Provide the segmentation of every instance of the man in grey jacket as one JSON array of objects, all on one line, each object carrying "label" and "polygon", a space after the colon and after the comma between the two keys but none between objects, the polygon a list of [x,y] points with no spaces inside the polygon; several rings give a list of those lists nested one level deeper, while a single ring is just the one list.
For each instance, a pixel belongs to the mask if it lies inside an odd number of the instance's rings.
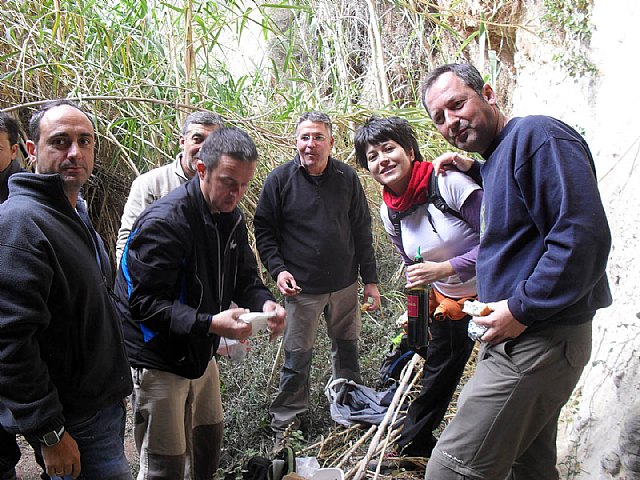
[{"label": "man in grey jacket", "polygon": [[196,172],[197,155],[204,141],[210,133],[225,125],[224,122],[218,114],[206,111],[201,111],[190,114],[185,120],[179,140],[181,150],[174,162],[151,170],[139,176],[133,181],[127,201],[124,208],[116,246],[116,262],[119,266],[122,254],[133,225],[140,214],[152,203],[195,176]]}]

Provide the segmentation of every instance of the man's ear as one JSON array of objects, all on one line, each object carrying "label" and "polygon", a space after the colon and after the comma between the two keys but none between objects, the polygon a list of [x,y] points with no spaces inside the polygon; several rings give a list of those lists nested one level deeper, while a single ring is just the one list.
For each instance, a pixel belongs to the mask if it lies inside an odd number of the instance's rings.
[{"label": "man's ear", "polygon": [[12,161],[16,159],[18,149],[18,145],[17,143],[11,146],[11,150],[10,157]]},{"label": "man's ear", "polygon": [[484,84],[482,91],[482,95],[483,97],[489,104],[494,105],[498,102],[497,101],[495,93],[492,87],[488,84]]},{"label": "man's ear", "polygon": [[37,161],[36,146],[34,142],[30,140],[27,140],[26,145],[28,155],[30,164],[36,168],[37,168]]},{"label": "man's ear", "polygon": [[198,175],[200,179],[204,179],[206,171],[206,167],[204,163],[200,160],[198,159],[196,164],[196,168]]},{"label": "man's ear", "polygon": [[185,141],[185,137],[181,134],[179,138],[179,141],[180,149],[183,150]]}]

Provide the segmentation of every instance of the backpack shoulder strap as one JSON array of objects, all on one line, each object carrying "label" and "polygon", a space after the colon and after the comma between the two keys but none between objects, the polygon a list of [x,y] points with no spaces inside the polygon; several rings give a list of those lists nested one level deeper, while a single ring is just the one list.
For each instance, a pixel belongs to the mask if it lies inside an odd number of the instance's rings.
[{"label": "backpack shoulder strap", "polygon": [[394,232],[398,239],[403,252],[404,252],[404,247],[402,243],[402,239],[401,220],[405,217],[413,213],[417,209],[421,206],[420,204],[412,206],[409,210],[403,212],[397,211],[387,207],[387,211],[388,217],[393,226]]},{"label": "backpack shoulder strap", "polygon": [[450,207],[445,201],[440,192],[437,176],[432,172],[429,182],[428,195],[429,202],[433,204],[437,209],[444,213],[447,213],[461,220],[464,220],[459,212]]},{"label": "backpack shoulder strap", "polygon": [[396,211],[391,209],[392,208],[387,207],[387,211],[388,217],[393,227],[395,235],[401,238],[401,222],[402,216],[401,212]]}]

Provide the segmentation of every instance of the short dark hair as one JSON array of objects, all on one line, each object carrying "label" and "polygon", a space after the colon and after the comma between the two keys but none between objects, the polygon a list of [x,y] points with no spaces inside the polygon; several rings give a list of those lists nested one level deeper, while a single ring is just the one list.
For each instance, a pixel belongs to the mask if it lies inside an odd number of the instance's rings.
[{"label": "short dark hair", "polygon": [[295,130],[297,135],[299,125],[304,122],[307,121],[323,123],[327,127],[329,134],[332,134],[332,123],[330,117],[326,114],[322,112],[318,111],[309,111],[303,113],[299,118],[296,124]]},{"label": "short dark hair", "polygon": [[249,163],[257,161],[258,155],[257,149],[254,142],[244,130],[234,127],[222,127],[209,134],[205,140],[198,154],[200,160],[204,163],[207,170],[210,171],[216,168],[222,156],[225,155],[229,156],[236,160]]},{"label": "short dark hair", "polygon": [[415,159],[419,161],[423,160],[418,144],[417,140],[412,129],[407,120],[395,116],[384,118],[373,116],[367,119],[364,124],[357,129],[354,135],[354,143],[357,163],[364,168],[368,170],[367,149],[369,145],[378,145],[387,141],[392,140],[401,146],[408,155],[413,151]]},{"label": "short dark hair", "polygon": [[17,121],[7,113],[0,112],[0,132],[4,132],[7,134],[10,145],[14,145],[18,143],[19,135],[19,127]]},{"label": "short dark hair", "polygon": [[197,111],[187,116],[184,122],[182,130],[182,135],[187,135],[190,124],[195,124],[212,126],[216,126],[220,128],[224,127],[225,125],[224,121],[221,116],[216,113],[208,111]]},{"label": "short dark hair", "polygon": [[428,73],[423,82],[421,90],[421,97],[424,108],[429,113],[425,98],[428,91],[436,80],[442,75],[449,72],[453,73],[459,78],[468,86],[474,90],[478,95],[482,97],[483,89],[485,83],[483,78],[474,65],[466,63],[464,64],[457,64],[453,63],[440,66]]},{"label": "short dark hair", "polygon": [[75,108],[84,114],[91,123],[95,131],[95,124],[90,113],[73,100],[63,99],[58,99],[44,103],[31,117],[29,124],[29,132],[30,138],[36,145],[39,141],[40,133],[40,123],[42,118],[47,111],[53,108],[66,105]]}]

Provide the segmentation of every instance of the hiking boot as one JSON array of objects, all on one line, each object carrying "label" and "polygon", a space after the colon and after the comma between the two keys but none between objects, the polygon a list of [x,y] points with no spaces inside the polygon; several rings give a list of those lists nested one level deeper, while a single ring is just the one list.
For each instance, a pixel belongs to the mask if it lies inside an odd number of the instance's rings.
[{"label": "hiking boot", "polygon": [[414,442],[409,443],[402,448],[401,449],[396,446],[396,450],[398,450],[402,456],[407,457],[411,457],[430,458],[431,454],[437,440],[432,436],[430,441],[425,442],[419,445]]},{"label": "hiking boot", "polygon": [[405,471],[426,470],[427,459],[423,457],[419,457],[399,456],[395,451],[391,451],[380,461],[376,459],[369,461],[367,465],[367,470],[374,472],[378,469],[378,463],[380,466],[380,473],[384,473],[386,474],[392,472]]}]

